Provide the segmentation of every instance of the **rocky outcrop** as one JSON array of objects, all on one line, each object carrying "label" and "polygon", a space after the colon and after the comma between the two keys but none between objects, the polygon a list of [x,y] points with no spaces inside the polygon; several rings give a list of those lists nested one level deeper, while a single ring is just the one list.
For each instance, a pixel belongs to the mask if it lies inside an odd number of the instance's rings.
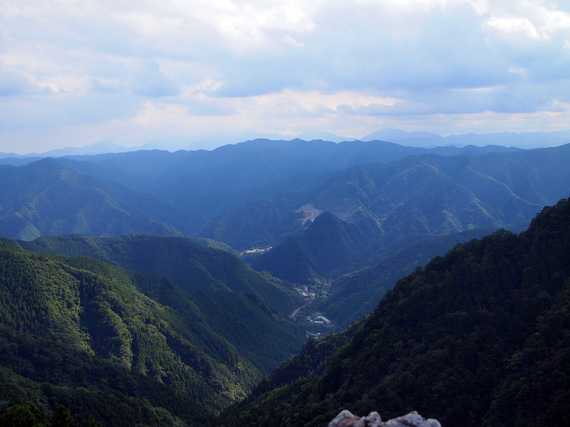
[{"label": "rocky outcrop", "polygon": [[411,412],[407,415],[390,420],[386,422],[382,422],[380,415],[376,412],[371,412],[368,416],[361,418],[359,416],[353,415],[349,410],[343,410],[329,423],[328,427],[441,427],[441,425],[436,419],[425,419],[415,411]]}]

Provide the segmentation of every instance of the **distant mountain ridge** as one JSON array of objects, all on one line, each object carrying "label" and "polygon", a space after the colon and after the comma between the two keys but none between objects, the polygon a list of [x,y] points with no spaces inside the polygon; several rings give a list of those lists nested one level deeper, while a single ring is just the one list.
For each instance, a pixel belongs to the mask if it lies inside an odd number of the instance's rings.
[{"label": "distant mountain ridge", "polygon": [[[227,214],[246,203],[268,198],[283,198],[284,192],[302,194],[320,184],[344,168],[363,163],[375,162],[386,163],[411,155],[425,153],[429,151],[380,141],[369,142],[355,141],[337,143],[322,141],[281,141],[257,140],[221,147],[212,151],[181,151],[174,153],[155,150],[87,156],[73,156],[55,159],[45,159],[21,166],[0,166],[0,176],[7,184],[0,201],[0,233],[15,238],[31,239],[44,235],[79,233],[107,236],[148,232],[164,235],[196,234],[201,228],[220,229],[214,223],[215,217]],[[449,151],[446,147],[440,154],[455,155],[461,153],[463,149]],[[472,148],[469,152],[474,155],[486,152],[487,148]],[[208,234],[200,233],[204,237],[221,240],[218,232]],[[300,231],[293,220],[293,227],[287,226],[288,232]],[[70,170],[64,174],[57,172],[63,164]],[[252,235],[247,244],[263,240]],[[28,183],[31,187],[23,186],[24,175]],[[9,192],[9,188],[18,188],[19,192]],[[242,249],[244,244],[237,243],[238,249]],[[56,205],[50,204],[54,199],[59,201]],[[42,187],[41,182],[51,183]],[[58,206],[67,206],[62,211]],[[33,176],[36,182],[29,181]]]},{"label": "distant mountain ridge", "polygon": [[55,160],[47,158],[24,166],[0,166],[0,178],[3,184],[0,190],[0,234],[8,237],[30,240],[45,235],[77,233],[112,236],[147,232],[163,235],[182,235],[184,231],[176,230],[177,225],[182,227],[189,217],[180,210],[170,207],[147,195],[142,195],[124,186],[95,178],[72,169]]},{"label": "distant mountain ridge", "polygon": [[407,146],[414,146],[427,148],[452,146],[461,147],[471,145],[480,146],[493,145],[524,148],[535,148],[561,145],[570,142],[570,130],[547,132],[507,132],[458,134],[443,136],[433,132],[417,131],[408,131],[386,128],[366,135],[360,138],[354,137],[343,137],[330,132],[305,132],[293,138],[278,134],[228,134],[221,138],[210,138],[206,137],[201,140],[202,148],[192,148],[200,145],[200,139],[196,140],[180,138],[151,142],[137,147],[125,146],[106,141],[102,141],[80,147],[70,147],[55,149],[39,153],[18,154],[12,153],[0,153],[0,159],[35,157],[33,158],[70,156],[79,155],[93,155],[134,151],[141,150],[162,150],[166,151],[193,150],[213,150],[217,147],[228,145],[237,145],[241,141],[264,140],[283,140],[298,139],[307,141],[320,140],[338,143],[358,140],[367,142],[376,140],[400,143]]},{"label": "distant mountain ridge", "polygon": [[525,148],[525,149],[534,148],[558,146],[570,142],[570,131],[538,132],[519,132],[473,133],[444,136],[429,132],[407,132],[396,129],[386,129],[370,134],[362,138],[363,141],[382,140],[399,143],[408,146],[424,147],[428,148],[433,147],[443,147],[450,146],[463,147],[471,145],[478,146],[499,145],[503,146]]},{"label": "distant mountain ridge", "polygon": [[[570,157],[570,144],[562,147],[506,153],[492,153],[481,156],[444,157],[431,155],[413,156],[384,165],[360,165],[342,171],[308,193],[288,209],[307,204],[319,210],[332,213],[347,223],[329,221],[329,227],[318,227],[318,218],[302,235],[291,238],[253,262],[257,269],[266,269],[276,275],[303,283],[315,275],[330,278],[357,259],[356,267],[371,265],[416,241],[478,229],[523,229],[543,206],[570,194],[570,170],[565,166]],[[360,236],[347,246],[347,237],[337,238],[333,245],[328,237],[334,228],[339,235]],[[336,256],[336,261],[329,263],[335,268],[323,268],[324,264]],[[299,269],[287,269],[288,265],[297,265]],[[223,235],[216,235],[217,239],[224,240]]]}]

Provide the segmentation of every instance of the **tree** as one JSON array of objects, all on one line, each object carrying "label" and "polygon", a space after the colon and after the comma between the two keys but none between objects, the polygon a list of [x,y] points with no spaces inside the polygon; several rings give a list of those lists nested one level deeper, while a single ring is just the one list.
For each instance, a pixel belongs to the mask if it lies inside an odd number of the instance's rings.
[{"label": "tree", "polygon": [[78,427],[78,423],[73,417],[72,418],[68,409],[62,406],[58,406],[55,410],[52,416],[49,426],[52,427]]},{"label": "tree", "polygon": [[9,407],[4,414],[0,416],[0,425],[7,427],[44,427],[42,413],[30,402],[26,402],[20,405],[18,404]]}]

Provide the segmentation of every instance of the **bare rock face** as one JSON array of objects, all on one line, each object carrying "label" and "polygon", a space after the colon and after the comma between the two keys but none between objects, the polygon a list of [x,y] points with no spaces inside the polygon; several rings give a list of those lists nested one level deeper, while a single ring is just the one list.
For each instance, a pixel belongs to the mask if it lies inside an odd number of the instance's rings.
[{"label": "bare rock face", "polygon": [[425,419],[415,411],[411,412],[404,416],[389,420],[385,423],[381,421],[381,418],[378,412],[371,412],[368,416],[361,418],[353,414],[347,410],[343,410],[329,423],[328,427],[441,427],[441,425],[436,419]]},{"label": "bare rock face", "polygon": [[389,420],[385,425],[387,427],[403,427],[407,426],[428,427],[441,427],[441,424],[437,420],[433,419],[425,419],[415,411],[414,411],[404,416]]},{"label": "bare rock face", "polygon": [[376,412],[371,412],[366,418],[361,418],[353,414],[349,411],[345,409],[338,414],[329,424],[329,427],[349,427],[347,426],[356,427],[380,427],[385,425],[382,423],[380,415]]}]

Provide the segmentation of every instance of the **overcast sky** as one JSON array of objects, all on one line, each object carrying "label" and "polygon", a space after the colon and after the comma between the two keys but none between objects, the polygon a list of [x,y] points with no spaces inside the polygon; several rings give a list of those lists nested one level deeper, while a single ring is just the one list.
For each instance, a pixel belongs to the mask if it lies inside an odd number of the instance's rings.
[{"label": "overcast sky", "polygon": [[510,131],[552,131],[570,129],[570,1],[523,0],[131,0],[0,0],[0,152],[43,152],[53,148],[88,145],[102,140],[132,147],[159,140],[195,141],[193,148],[211,148],[213,135],[221,134],[237,142],[250,132],[291,135],[322,132],[357,138],[385,128],[453,134]]}]

